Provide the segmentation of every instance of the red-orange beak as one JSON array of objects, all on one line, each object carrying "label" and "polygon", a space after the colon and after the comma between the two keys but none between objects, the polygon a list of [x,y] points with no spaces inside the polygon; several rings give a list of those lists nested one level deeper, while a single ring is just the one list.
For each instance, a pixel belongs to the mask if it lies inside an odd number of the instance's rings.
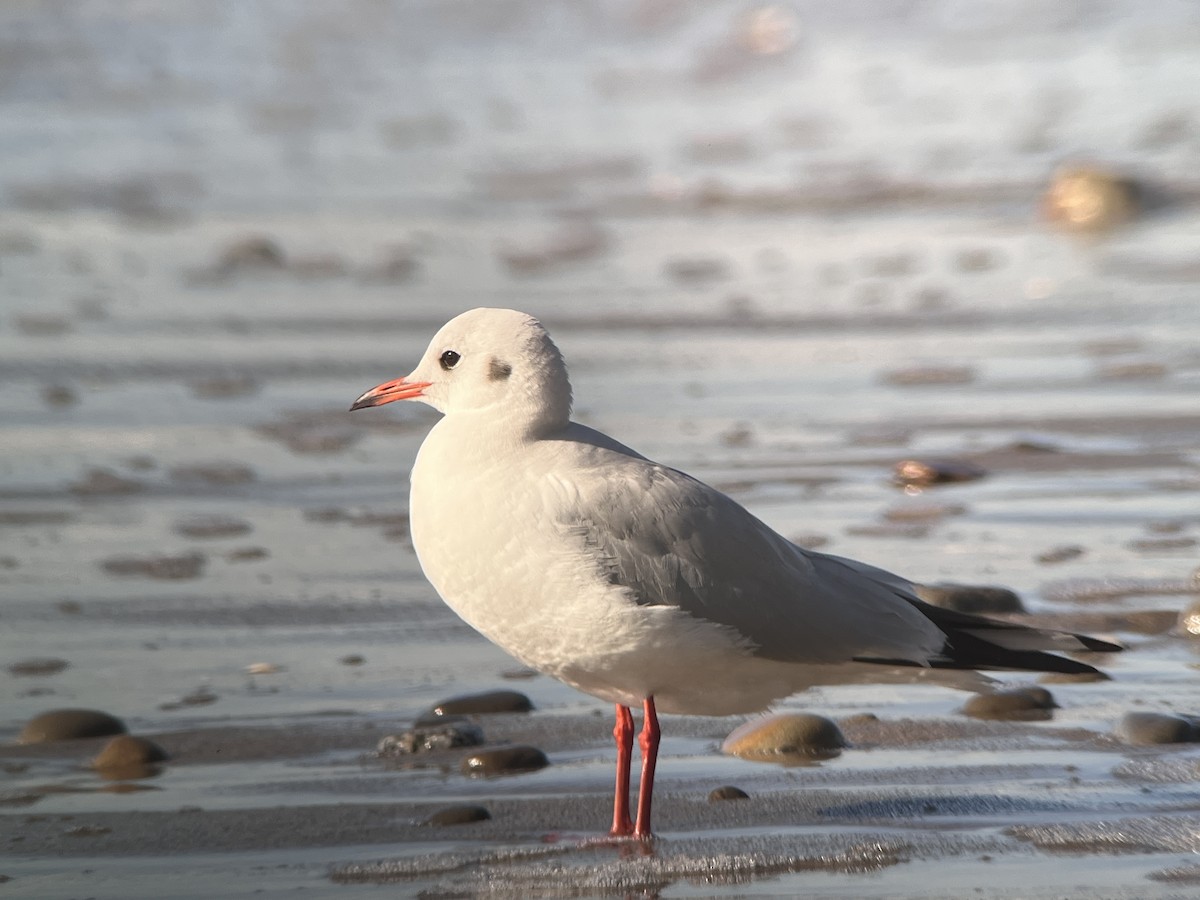
[{"label": "red-orange beak", "polygon": [[419,398],[423,395],[423,391],[432,384],[428,382],[410,381],[401,378],[378,385],[361,395],[350,408],[351,411],[360,409],[380,406],[394,401]]}]

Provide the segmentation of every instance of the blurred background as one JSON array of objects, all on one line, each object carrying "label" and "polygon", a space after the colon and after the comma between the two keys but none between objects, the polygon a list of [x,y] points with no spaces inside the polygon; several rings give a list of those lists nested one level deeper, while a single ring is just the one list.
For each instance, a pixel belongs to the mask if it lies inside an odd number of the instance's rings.
[{"label": "blurred background", "polygon": [[[997,583],[1015,590],[1038,622],[1114,634],[1133,648],[1112,662],[1115,682],[1056,686],[1055,722],[1099,742],[1130,707],[1195,711],[1200,459],[1200,5],[1190,0],[855,0],[773,3],[719,0],[203,0],[8,0],[0,5],[0,661],[0,740],[48,708],[98,707],[161,739],[177,756],[147,794],[98,794],[94,777],[52,754],[4,770],[40,813],[292,804],[299,789],[330,805],[376,792],[405,802],[503,789],[403,772],[361,774],[353,727],[406,720],[436,700],[516,676],[541,711],[587,717],[551,774],[507,789],[603,799],[612,784],[602,703],[525,672],[455,619],[423,580],[407,537],[407,471],[434,414],[412,403],[349,415],[346,408],[366,388],[409,372],[442,322],[476,305],[523,308],[547,323],[572,369],[577,416],[652,457],[715,483],[796,542],[867,560],[924,582]],[[318,787],[294,788],[303,772],[265,757],[202,767],[191,741],[217,727],[313,725],[340,721],[341,752]],[[792,698],[789,705],[839,715],[879,709],[889,717],[954,717],[962,698],[942,689],[843,686]],[[1040,766],[1078,763],[1078,747],[1026,741],[997,750],[1025,807],[986,807],[987,828],[1024,820],[1045,794]],[[1102,763],[1087,769],[1089,810],[1121,814],[1162,797],[1195,807],[1187,786],[1141,788]],[[1092,871],[1018,853],[1013,885],[1125,881],[1142,897],[1144,857]],[[878,784],[905,791],[932,758],[920,748],[910,755],[850,754],[839,765],[881,769]],[[714,771],[713,734],[663,745],[670,770]],[[793,789],[789,776],[759,771],[764,791]],[[914,896],[926,896],[925,868],[911,867]],[[143,895],[165,896],[156,874]]]}]

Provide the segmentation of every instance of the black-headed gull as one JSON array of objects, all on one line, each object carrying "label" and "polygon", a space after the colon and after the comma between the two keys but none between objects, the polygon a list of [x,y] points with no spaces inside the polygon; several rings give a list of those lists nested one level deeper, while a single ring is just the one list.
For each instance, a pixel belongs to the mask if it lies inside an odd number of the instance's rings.
[{"label": "black-headed gull", "polygon": [[[660,734],[656,711],[706,715],[748,714],[830,676],[830,666],[850,671],[872,663],[955,669],[998,668],[1079,673],[1096,671],[1085,664],[1044,651],[1120,649],[1096,638],[1039,630],[935,608],[918,599],[906,579],[859,562],[803,549],[782,537],[724,494],[675,469],[653,462],[602,433],[570,421],[571,390],[563,358],[544,327],[529,315],[505,309],[472,309],[440,329],[411,375],[379,385],[356,399],[353,410],[402,400],[421,400],[443,413],[419,449],[411,475],[411,538],[424,573],[445,602],[471,625],[523,663],[616,705],[617,776],[611,835],[650,837],[653,780]],[[634,725],[630,706],[643,705],[642,772],[635,820],[630,814],[629,787]]]}]

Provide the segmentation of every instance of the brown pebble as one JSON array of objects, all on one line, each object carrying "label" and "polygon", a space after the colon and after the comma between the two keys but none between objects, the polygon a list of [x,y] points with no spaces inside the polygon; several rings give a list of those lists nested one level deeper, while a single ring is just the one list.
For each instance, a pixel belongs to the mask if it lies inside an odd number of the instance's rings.
[{"label": "brown pebble", "polygon": [[726,785],[713,789],[708,796],[708,801],[713,802],[733,800],[749,799],[749,794],[736,786]]},{"label": "brown pebble", "polygon": [[10,674],[16,677],[42,677],[57,674],[69,668],[69,663],[65,660],[54,658],[32,658],[11,663],[7,668]]},{"label": "brown pebble", "polygon": [[1200,638],[1200,599],[1195,599],[1180,611],[1177,626],[1179,633],[1194,638]]},{"label": "brown pebble", "polygon": [[78,402],[78,395],[71,387],[59,384],[53,384],[42,387],[41,395],[44,403],[49,406],[60,407],[72,405]]},{"label": "brown pebble", "polygon": [[1197,539],[1186,536],[1164,537],[1135,539],[1127,543],[1128,548],[1137,552],[1150,554],[1173,553],[1192,550],[1197,545]]},{"label": "brown pebble", "polygon": [[101,567],[110,574],[123,577],[142,577],[163,580],[184,580],[198,577],[202,572],[207,558],[202,554],[194,553],[177,556],[136,557],[130,556],[115,557],[102,561]]},{"label": "brown pebble", "polygon": [[975,370],[967,366],[919,366],[887,371],[881,374],[880,381],[886,385],[902,387],[959,385],[973,382],[977,378]]},{"label": "brown pebble", "polygon": [[524,773],[539,770],[549,765],[549,760],[541,750],[527,745],[516,745],[487,750],[477,751],[464,758],[460,765],[460,770],[464,775],[473,776],[490,777]]},{"label": "brown pebble", "polygon": [[144,490],[144,485],[138,481],[126,478],[106,469],[95,468],[89,470],[82,480],[69,486],[70,492],[83,497],[118,495],[125,495],[139,492]]},{"label": "brown pebble", "polygon": [[458,696],[439,702],[418,719],[418,724],[430,719],[434,721],[447,716],[455,716],[529,712],[534,708],[532,703],[527,696],[520,692],[508,690],[497,690],[486,692]]},{"label": "brown pebble", "polygon": [[1115,736],[1124,743],[1134,745],[1153,745],[1195,742],[1200,741],[1200,720],[1192,717],[1154,712],[1137,711],[1125,714],[1114,730]]},{"label": "brown pebble", "polygon": [[941,582],[930,585],[917,585],[915,591],[920,598],[931,605],[960,612],[973,614],[1018,613],[1025,611],[1019,596],[1010,589],[998,586],[980,586]]},{"label": "brown pebble", "polygon": [[1055,564],[1068,561],[1080,557],[1086,553],[1085,548],[1073,545],[1066,545],[1052,548],[1037,555],[1035,559],[1038,563],[1045,564]]},{"label": "brown pebble", "polygon": [[183,536],[196,539],[219,538],[241,535],[249,532],[253,529],[250,524],[240,519],[221,515],[197,515],[176,522],[173,529],[177,533]]},{"label": "brown pebble", "polygon": [[967,507],[956,504],[926,503],[913,503],[894,507],[887,510],[882,514],[885,521],[909,523],[935,522],[946,517],[964,515],[967,511]]},{"label": "brown pebble", "polygon": [[339,662],[344,665],[349,666],[360,666],[366,663],[365,657],[359,654],[350,654],[340,658]]},{"label": "brown pebble", "polygon": [[1052,710],[1058,707],[1049,691],[1040,687],[1024,687],[984,694],[978,694],[970,698],[963,706],[961,711],[966,715],[982,719],[1026,721],[1045,721],[1052,717]]},{"label": "brown pebble", "polygon": [[836,722],[822,716],[811,714],[797,713],[776,715],[753,720],[742,725],[729,734],[722,745],[722,752],[748,759],[778,761],[796,757],[813,759],[835,757],[848,744]]},{"label": "brown pebble", "polygon": [[160,746],[145,738],[125,734],[116,736],[105,745],[91,764],[105,779],[125,781],[141,779],[159,774],[160,770],[155,764],[166,760],[168,756]]},{"label": "brown pebble", "polygon": [[1038,682],[1042,684],[1058,684],[1091,683],[1109,681],[1112,677],[1101,671],[1097,670],[1092,672],[1065,673],[1057,672],[1045,673],[1038,678]]},{"label": "brown pebble", "polygon": [[391,757],[463,747],[478,746],[484,744],[484,733],[480,727],[464,719],[433,726],[412,729],[401,734],[384,736],[377,745],[377,755],[383,757]]},{"label": "brown pebble", "polygon": [[893,481],[899,485],[909,487],[922,487],[937,484],[965,482],[979,479],[985,477],[987,473],[982,467],[968,461],[947,459],[922,460],[918,459],[906,459],[895,464],[893,472]]},{"label": "brown pebble", "polygon": [[248,236],[229,244],[221,253],[215,267],[217,271],[223,274],[232,274],[236,272],[278,270],[286,266],[286,258],[283,250],[274,239],[264,236]]},{"label": "brown pebble", "polygon": [[1064,229],[1082,232],[1097,232],[1109,230],[1127,222],[1138,215],[1141,205],[1138,186],[1134,181],[1111,170],[1091,165],[1072,165],[1056,171],[1042,199],[1042,212],[1047,219]]},{"label": "brown pebble", "polygon": [[194,483],[215,486],[229,486],[249,483],[254,481],[256,476],[253,470],[246,466],[229,462],[213,462],[172,467],[168,474],[172,481],[185,484]]},{"label": "brown pebble", "polygon": [[17,743],[28,744],[123,734],[128,731],[123,722],[111,715],[100,711],[81,709],[59,709],[43,713],[30,720],[23,728],[17,738]]},{"label": "brown pebble", "polygon": [[463,804],[446,807],[436,811],[425,820],[424,824],[431,826],[452,826],[490,820],[492,818],[490,813],[485,807],[476,805]]}]

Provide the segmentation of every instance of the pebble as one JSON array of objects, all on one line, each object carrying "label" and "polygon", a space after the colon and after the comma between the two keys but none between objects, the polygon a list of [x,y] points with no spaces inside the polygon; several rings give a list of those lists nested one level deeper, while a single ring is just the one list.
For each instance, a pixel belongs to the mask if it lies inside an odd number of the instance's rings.
[{"label": "pebble", "polygon": [[148,739],[127,734],[122,734],[111,739],[92,762],[92,768],[117,775],[121,780],[130,780],[158,773],[152,764],[168,760],[168,755],[160,746]]},{"label": "pebble", "polygon": [[69,491],[80,496],[100,496],[123,495],[137,493],[143,490],[145,486],[139,481],[121,476],[107,469],[93,468],[88,471],[82,480],[69,486]]},{"label": "pebble", "polygon": [[484,733],[480,727],[466,720],[462,719],[434,726],[414,728],[400,734],[384,736],[377,746],[377,754],[382,757],[391,757],[411,754],[444,750],[459,747],[481,746],[484,742]]},{"label": "pebble", "polygon": [[1200,599],[1195,599],[1180,611],[1178,621],[1178,629],[1179,633],[1195,638],[1200,638]]},{"label": "pebble", "polygon": [[492,818],[490,813],[484,806],[466,804],[445,807],[436,811],[425,820],[424,824],[432,826],[453,826],[489,820]]},{"label": "pebble", "polygon": [[966,715],[981,719],[1029,721],[1045,721],[1052,717],[1052,710],[1059,707],[1050,692],[1040,687],[1024,687],[973,696],[964,704],[961,711]]},{"label": "pebble", "polygon": [[205,484],[211,486],[229,486],[250,483],[257,477],[251,468],[236,463],[219,461],[215,462],[178,466],[171,468],[168,474],[172,481],[183,483]]},{"label": "pebble", "polygon": [[883,384],[902,387],[923,386],[938,386],[967,384],[975,381],[977,375],[974,369],[968,366],[918,366],[888,371],[881,374],[880,379]]},{"label": "pebble", "polygon": [[998,586],[982,586],[943,582],[930,585],[917,585],[915,591],[921,599],[934,606],[971,614],[1019,613],[1025,611],[1019,596],[1010,589]]},{"label": "pebble", "polygon": [[183,536],[197,539],[218,538],[234,536],[245,534],[252,530],[252,526],[243,520],[227,516],[214,514],[192,516],[176,522],[172,530]]},{"label": "pebble", "polygon": [[431,721],[435,722],[448,716],[482,715],[504,713],[523,713],[533,710],[533,705],[527,696],[520,692],[509,690],[497,690],[486,692],[458,696],[439,702],[417,719],[417,724],[427,724]]},{"label": "pebble", "polygon": [[1074,545],[1065,545],[1052,548],[1037,555],[1034,559],[1040,564],[1055,564],[1068,561],[1079,557],[1085,554],[1085,548]]},{"label": "pebble", "polygon": [[478,751],[464,758],[460,765],[460,771],[465,775],[471,776],[490,777],[525,773],[539,770],[549,765],[549,760],[541,750],[527,745],[516,745],[494,749]]},{"label": "pebble", "polygon": [[715,802],[733,800],[749,799],[749,794],[736,786],[726,785],[714,789],[708,794],[708,802]]},{"label": "pebble", "polygon": [[1042,684],[1070,684],[1103,682],[1112,680],[1110,675],[1098,670],[1093,672],[1066,673],[1056,672],[1045,673],[1038,678],[1038,682]]},{"label": "pebble", "polygon": [[893,472],[893,480],[896,484],[907,487],[922,487],[937,484],[966,482],[983,478],[988,474],[985,469],[973,463],[961,460],[945,459],[926,460],[914,459],[905,459],[895,464]]},{"label": "pebble", "polygon": [[245,669],[246,673],[252,675],[263,675],[276,674],[285,671],[285,667],[281,665],[269,662],[257,662],[246,665]]},{"label": "pebble", "polygon": [[140,557],[128,556],[114,557],[101,562],[101,567],[110,574],[123,577],[142,577],[163,580],[184,580],[198,577],[202,572],[207,558],[203,554],[193,553],[177,556],[162,556]]},{"label": "pebble", "polygon": [[70,664],[66,660],[55,658],[32,658],[11,663],[7,668],[10,674],[16,677],[40,677],[54,675],[66,670]]},{"label": "pebble", "polygon": [[49,384],[42,388],[41,395],[44,403],[48,406],[59,407],[73,405],[78,402],[78,395],[70,386],[59,384]]},{"label": "pebble", "polygon": [[1125,714],[1114,730],[1115,736],[1124,743],[1134,745],[1152,745],[1196,742],[1200,741],[1200,720],[1194,717],[1152,712],[1138,711]]},{"label": "pebble", "polygon": [[351,666],[360,666],[365,664],[366,660],[364,656],[360,654],[349,654],[340,658],[339,661],[342,665]]},{"label": "pebble", "polygon": [[722,751],[727,754],[755,760],[780,760],[790,757],[820,759],[838,755],[848,744],[837,724],[828,718],[813,714],[797,713],[793,714],[781,714],[753,720],[742,725],[729,734],[722,745]]},{"label": "pebble", "polygon": [[1133,219],[1139,214],[1141,206],[1138,186],[1132,180],[1106,168],[1090,165],[1074,165],[1061,168],[1054,174],[1042,200],[1042,212],[1047,219],[1064,229],[1082,232],[1098,232],[1110,230]]},{"label": "pebble", "polygon": [[122,721],[111,715],[100,711],[68,708],[48,711],[33,718],[23,728],[17,738],[17,743],[28,744],[125,734],[128,730]]},{"label": "pebble", "polygon": [[248,236],[229,244],[221,253],[215,269],[222,274],[232,274],[236,272],[276,270],[284,268],[286,264],[286,256],[279,244],[270,237],[262,236]]}]

